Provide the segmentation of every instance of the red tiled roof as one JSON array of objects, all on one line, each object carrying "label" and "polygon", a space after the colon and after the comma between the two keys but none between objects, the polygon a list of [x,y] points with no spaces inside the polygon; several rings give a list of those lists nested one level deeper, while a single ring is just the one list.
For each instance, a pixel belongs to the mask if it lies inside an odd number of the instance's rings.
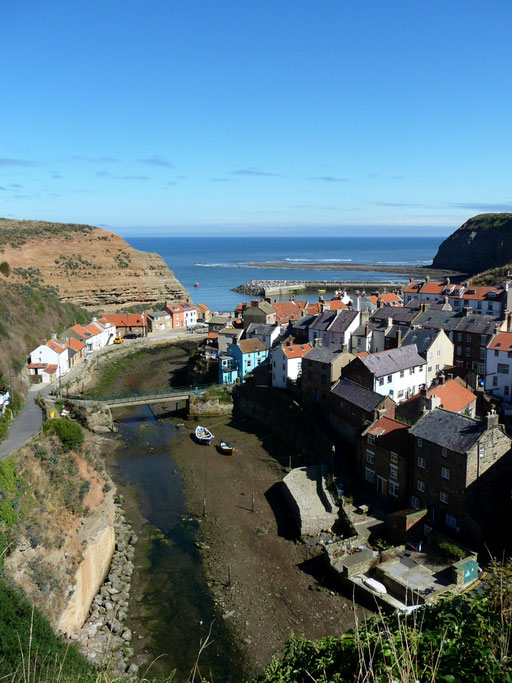
[{"label": "red tiled roof", "polygon": [[218,339],[218,332],[209,332],[207,336],[207,339]]},{"label": "red tiled roof", "polygon": [[434,294],[441,295],[446,285],[445,281],[438,282],[440,281],[428,281],[430,282],[425,282],[421,288],[421,294]]},{"label": "red tiled roof", "polygon": [[101,319],[108,321],[113,325],[117,327],[144,327],[146,324],[146,317],[142,314],[104,314]]},{"label": "red tiled roof", "polygon": [[28,367],[31,369],[43,369],[47,367],[47,363],[30,363]]},{"label": "red tiled roof", "polygon": [[[498,300],[498,295],[502,294],[503,290],[498,289],[494,287],[487,287],[482,286],[478,287],[470,287],[463,292],[462,297],[463,300]],[[492,298],[488,296],[492,292],[497,295]]]},{"label": "red tiled roof", "polygon": [[306,303],[291,301],[286,301],[284,302],[277,302],[272,305],[276,312],[276,318],[277,322],[286,322],[290,320],[296,320],[301,318]]},{"label": "red tiled roof", "polygon": [[69,346],[76,351],[79,351],[86,347],[83,343],[78,340],[74,338],[70,338],[67,344]]},{"label": "red tiled roof", "polygon": [[334,298],[329,301],[328,302],[329,306],[329,310],[343,310],[348,309],[348,306],[342,301]]},{"label": "red tiled roof", "polygon": [[284,352],[288,359],[292,359],[299,358],[306,354],[306,353],[312,349],[311,344],[306,344],[302,345],[294,345],[286,346],[282,347]]},{"label": "red tiled roof", "polygon": [[498,332],[487,348],[500,351],[512,351],[512,332]]},{"label": "red tiled roof", "polygon": [[79,335],[87,339],[90,335],[87,331],[82,325],[78,324],[74,325],[70,328],[72,330]]},{"label": "red tiled roof", "polygon": [[66,343],[60,340],[55,339],[51,339],[45,343],[51,349],[58,354],[60,354],[66,350]]},{"label": "red tiled roof", "polygon": [[394,293],[389,292],[385,292],[377,296],[373,295],[367,296],[368,301],[369,301],[375,305],[377,305],[379,298],[384,303],[394,305],[402,305],[402,301],[401,297]]},{"label": "red tiled roof", "polygon": [[474,394],[463,386],[457,380],[448,380],[445,384],[437,386],[427,392],[428,397],[435,396],[441,399],[441,407],[452,412],[458,413],[463,410],[477,398]]},{"label": "red tiled roof", "polygon": [[361,352],[354,354],[355,356],[360,357],[365,357],[370,355],[370,353],[365,351],[366,352]]},{"label": "red tiled roof", "polygon": [[201,308],[203,310],[208,311],[210,310],[206,304],[202,303],[198,303],[197,306],[197,308]]},{"label": "red tiled roof", "polygon": [[47,365],[45,369],[43,371],[47,374],[51,375],[55,373],[57,371],[58,367],[57,365]]},{"label": "red tiled roof", "polygon": [[405,451],[408,445],[408,426],[396,420],[386,417],[382,417],[369,428],[366,433],[376,437],[376,443],[381,446],[390,450]]}]

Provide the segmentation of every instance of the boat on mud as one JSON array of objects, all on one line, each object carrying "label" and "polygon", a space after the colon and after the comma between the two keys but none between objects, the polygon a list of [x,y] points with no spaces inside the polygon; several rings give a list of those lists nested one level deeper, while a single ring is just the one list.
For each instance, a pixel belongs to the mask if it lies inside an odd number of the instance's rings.
[{"label": "boat on mud", "polygon": [[218,450],[223,454],[227,454],[230,455],[234,452],[235,448],[233,445],[225,441],[221,440],[218,446]]},{"label": "boat on mud", "polygon": [[210,445],[210,444],[214,437],[212,433],[205,427],[197,426],[195,430],[195,439],[200,443]]}]

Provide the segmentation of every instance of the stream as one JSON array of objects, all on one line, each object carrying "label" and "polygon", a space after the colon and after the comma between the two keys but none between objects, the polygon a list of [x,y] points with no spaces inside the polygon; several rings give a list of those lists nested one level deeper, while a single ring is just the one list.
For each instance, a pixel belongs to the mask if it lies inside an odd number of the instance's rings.
[{"label": "stream", "polygon": [[208,645],[200,654],[195,680],[200,680],[200,675],[214,682],[239,682],[245,679],[242,659],[222,618],[216,611],[202,572],[201,558],[195,543],[199,520],[187,514],[183,478],[172,457],[174,436],[178,433],[170,420],[156,420],[149,407],[143,406],[125,410],[119,424],[119,432],[122,439],[113,456],[111,473],[125,499],[125,514],[140,538],[136,549],[134,574],[131,588],[128,624],[134,635],[135,662],[144,661],[139,672],[142,676],[150,664],[148,676],[164,676],[177,669],[176,682],[188,681],[201,647],[206,642],[211,627]]}]

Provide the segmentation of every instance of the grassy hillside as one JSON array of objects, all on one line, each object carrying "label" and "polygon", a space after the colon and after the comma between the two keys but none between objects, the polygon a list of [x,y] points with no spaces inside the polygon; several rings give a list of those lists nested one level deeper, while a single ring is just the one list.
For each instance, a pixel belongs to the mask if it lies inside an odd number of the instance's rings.
[{"label": "grassy hillside", "polygon": [[499,267],[490,269],[478,274],[471,278],[470,284],[477,286],[493,286],[503,281],[507,277],[508,273],[512,273],[512,263]]},{"label": "grassy hillside", "polygon": [[0,371],[8,378],[10,367],[17,379],[17,385],[20,386],[19,372],[26,366],[28,354],[45,339],[50,339],[52,332],[61,332],[75,322],[82,323],[90,321],[90,313],[70,303],[61,303],[53,289],[41,286],[35,278],[28,276],[25,284],[0,281]]},{"label": "grassy hillside", "polygon": [[0,253],[2,245],[9,244],[13,247],[20,247],[29,240],[39,237],[43,239],[49,235],[61,235],[63,239],[72,239],[73,233],[80,232],[91,232],[94,228],[88,225],[56,223],[28,220],[17,220],[4,218],[0,218]]}]

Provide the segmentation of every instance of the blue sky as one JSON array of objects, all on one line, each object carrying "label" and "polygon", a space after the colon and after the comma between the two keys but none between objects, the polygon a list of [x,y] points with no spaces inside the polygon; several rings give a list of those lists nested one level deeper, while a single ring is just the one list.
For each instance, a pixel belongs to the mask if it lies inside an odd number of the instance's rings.
[{"label": "blue sky", "polygon": [[0,122],[0,216],[97,224],[125,234],[180,232],[229,232],[263,230],[277,234],[297,229],[318,232],[380,230],[363,226],[401,226],[411,234],[448,234],[470,216],[487,211],[512,211],[510,160],[512,156],[510,31],[512,6],[509,0],[485,2],[392,1],[214,0],[91,1],[86,2],[20,0],[0,3],[2,62]]}]

